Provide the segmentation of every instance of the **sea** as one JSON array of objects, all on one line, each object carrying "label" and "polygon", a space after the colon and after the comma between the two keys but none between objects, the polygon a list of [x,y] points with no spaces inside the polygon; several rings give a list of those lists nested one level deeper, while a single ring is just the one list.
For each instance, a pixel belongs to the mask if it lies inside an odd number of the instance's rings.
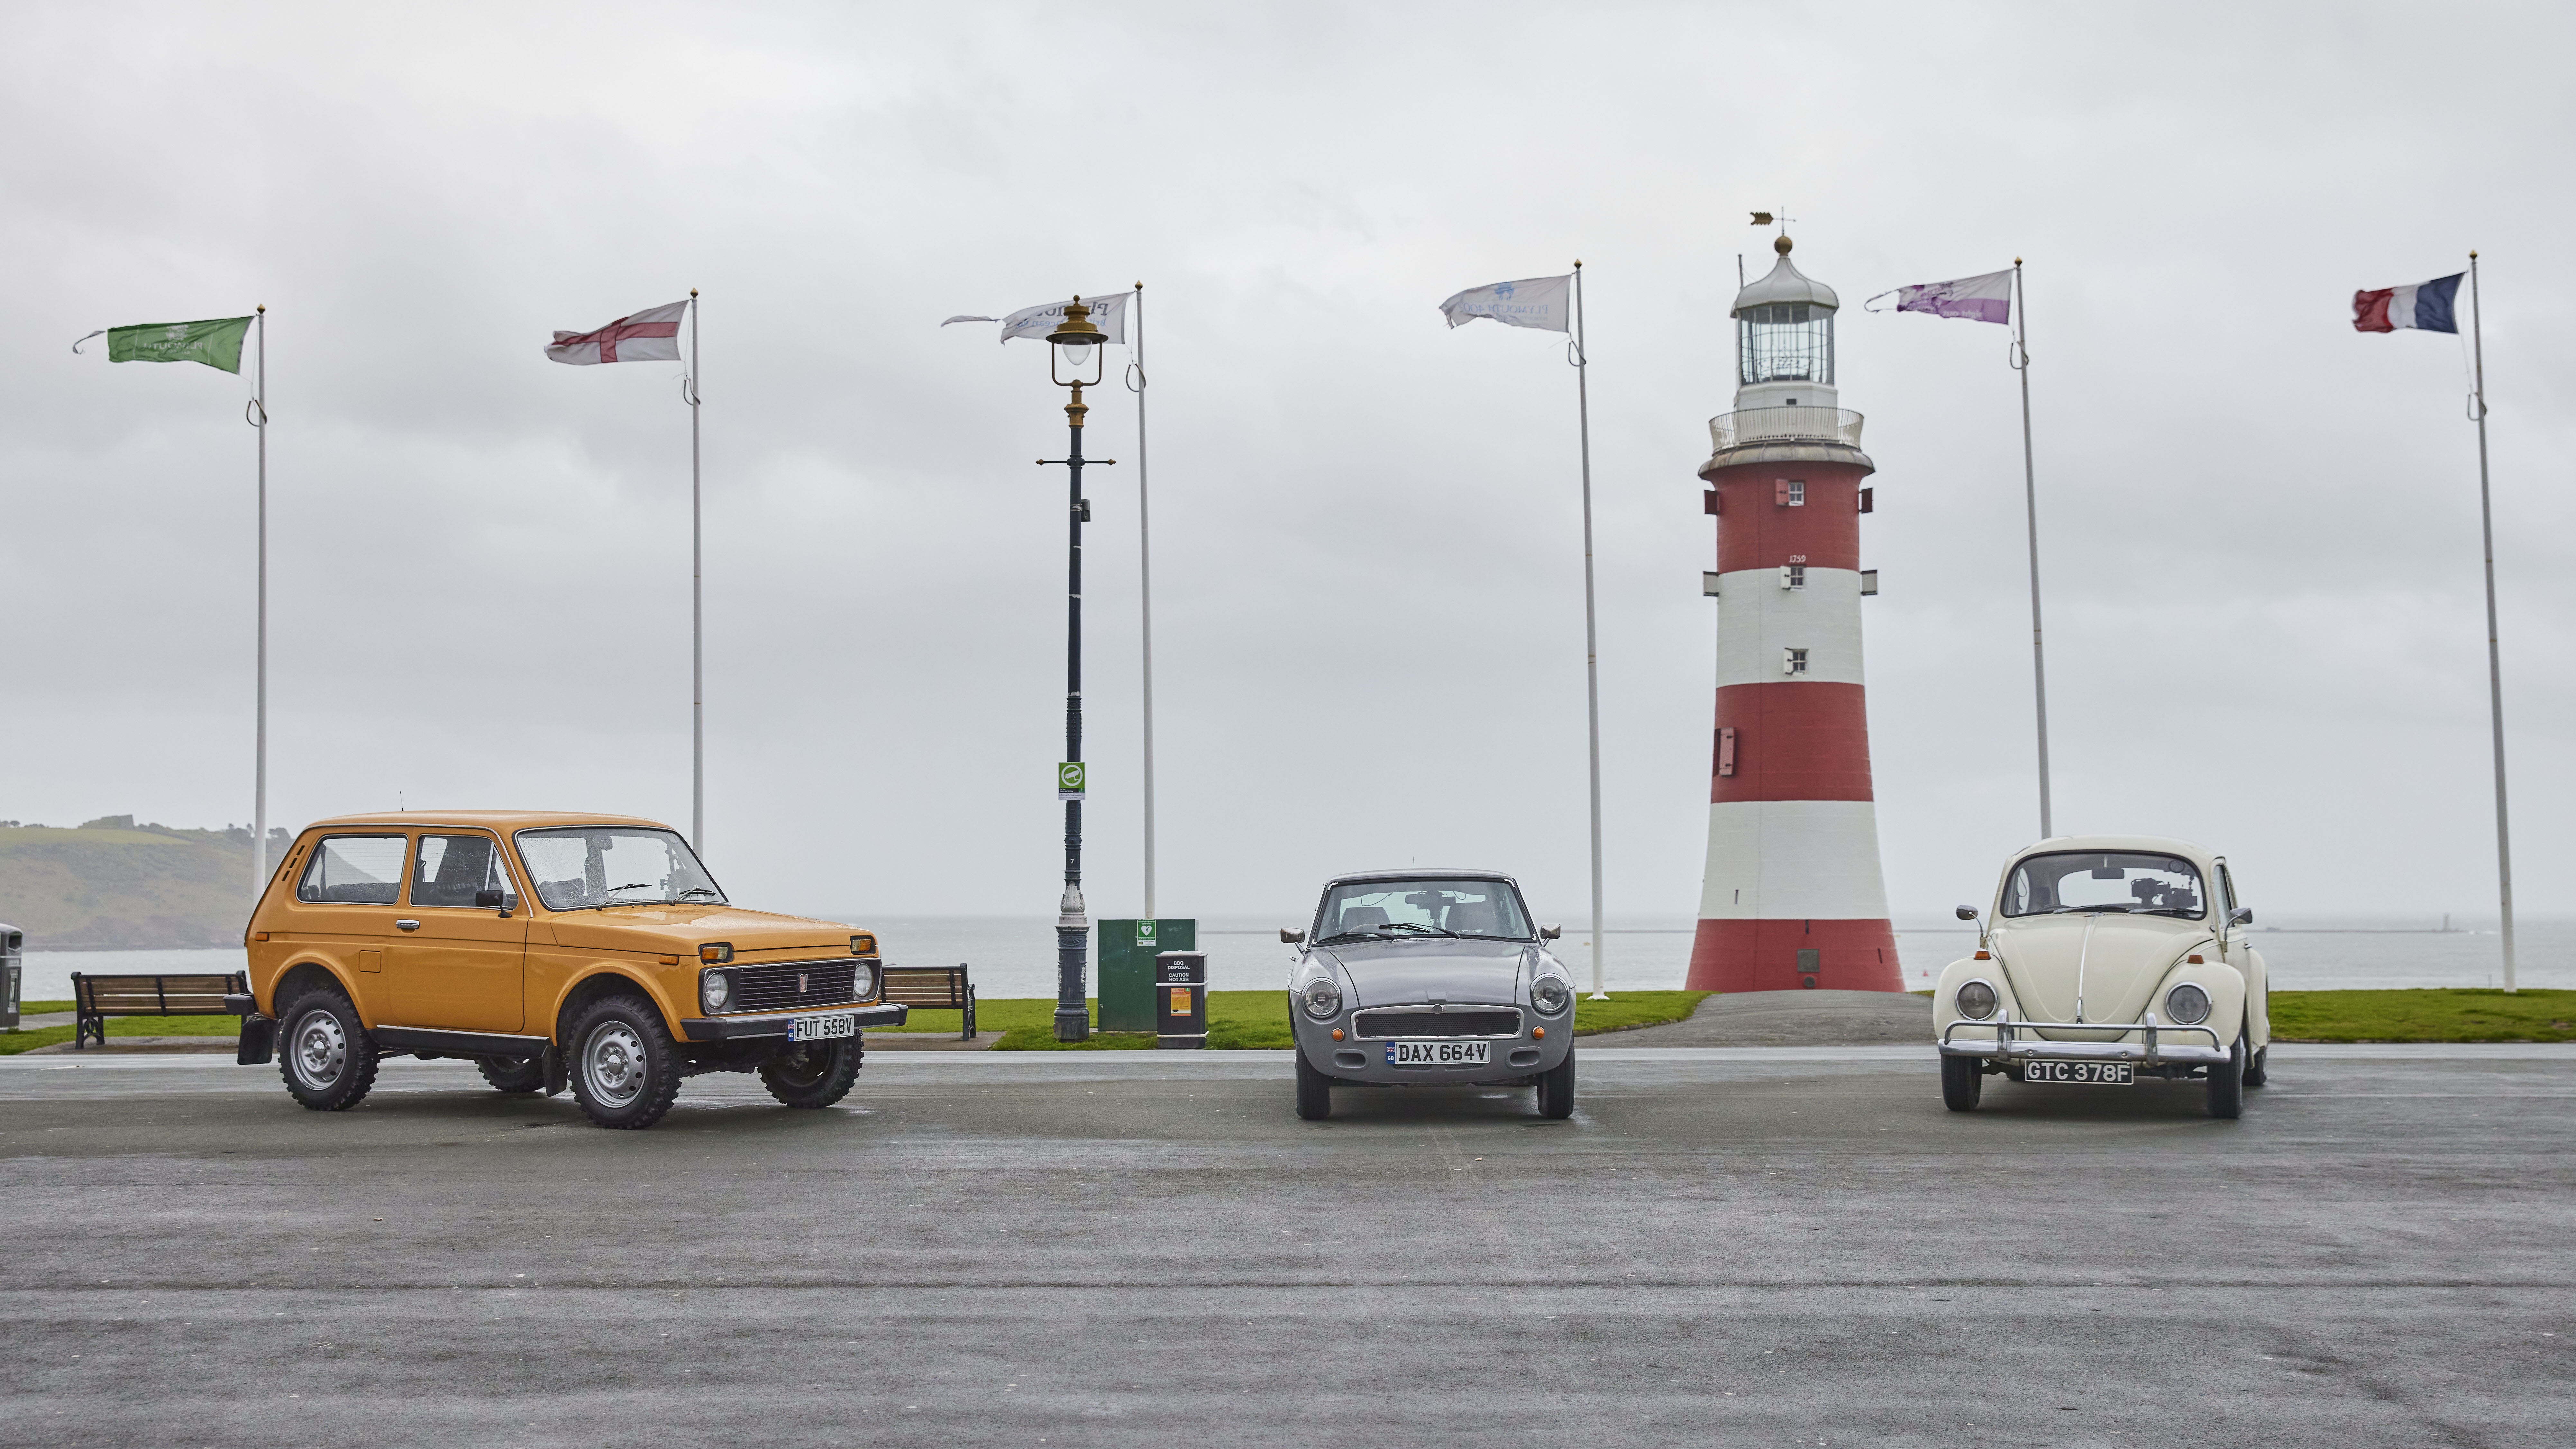
[{"label": "sea", "polygon": [[[2500,986],[2501,942],[2493,920],[2452,922],[2439,917],[2285,919],[2256,925],[2253,938],[2273,973],[2276,990]],[[812,913],[875,930],[889,964],[968,965],[979,996],[989,999],[1055,996],[1057,967],[1054,917],[905,916],[826,910]],[[30,950],[24,956],[23,1000],[68,999],[71,972],[162,974],[241,971],[247,966],[244,950],[228,949],[69,952]],[[1277,938],[1281,923],[1304,921],[1305,911],[1284,911],[1270,918],[1210,918],[1199,922],[1197,935],[1215,989],[1284,989],[1293,950]],[[1694,928],[1687,918],[1620,922],[1603,930],[1603,983],[1609,991],[1678,989],[1683,985]],[[2518,984],[2534,988],[2576,989],[2576,917],[2517,920]],[[1928,991],[1944,964],[1974,950],[1975,934],[1953,921],[1898,923],[1896,941],[1906,987]],[[1590,984],[1591,956],[1588,928],[1569,924],[1557,948],[1584,986]]]}]

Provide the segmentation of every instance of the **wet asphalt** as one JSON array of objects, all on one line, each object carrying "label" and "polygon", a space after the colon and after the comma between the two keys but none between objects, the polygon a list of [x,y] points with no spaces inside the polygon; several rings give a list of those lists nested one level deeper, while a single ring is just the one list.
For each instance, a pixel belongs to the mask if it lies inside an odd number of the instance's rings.
[{"label": "wet asphalt", "polygon": [[841,1109],[788,1112],[743,1077],[696,1078],[655,1131],[596,1131],[567,1099],[501,1098],[459,1063],[395,1062],[360,1109],[324,1116],[296,1108],[269,1072],[202,1057],[0,1059],[0,1441],[8,1444],[1727,1445],[2559,1445],[2576,1438],[2576,1049],[2283,1047],[2241,1122],[2208,1120],[2196,1086],[2026,1088],[1993,1081],[1977,1114],[1946,1113],[1924,1047],[1585,1050],[1575,1119],[1538,1121],[1527,1091],[1343,1091],[1330,1122],[1295,1119],[1281,1053],[886,1054]]}]

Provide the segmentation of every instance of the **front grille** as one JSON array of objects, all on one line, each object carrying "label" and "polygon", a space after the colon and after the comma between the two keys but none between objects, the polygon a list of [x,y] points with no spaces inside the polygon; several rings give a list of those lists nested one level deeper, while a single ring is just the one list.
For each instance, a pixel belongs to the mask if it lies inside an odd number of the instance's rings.
[{"label": "front grille", "polygon": [[735,999],[728,1009],[732,1012],[777,1011],[854,1001],[855,960],[749,966],[735,971]]},{"label": "front grille", "polygon": [[1360,1012],[1354,1019],[1354,1035],[1360,1038],[1475,1037],[1517,1036],[1520,1030],[1520,1013],[1514,1008],[1467,1009],[1432,1012],[1418,1011],[1394,1011]]}]

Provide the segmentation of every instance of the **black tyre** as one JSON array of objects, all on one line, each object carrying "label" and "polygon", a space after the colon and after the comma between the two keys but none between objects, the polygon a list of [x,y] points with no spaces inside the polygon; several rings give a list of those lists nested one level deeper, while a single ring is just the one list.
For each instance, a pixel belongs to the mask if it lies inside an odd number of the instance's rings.
[{"label": "black tyre", "polygon": [[619,1129],[642,1129],[657,1123],[673,1105],[680,1082],[676,1050],[656,1008],[643,998],[619,994],[593,1003],[577,1015],[569,1032],[570,1085],[585,1114],[598,1126]]},{"label": "black tyre", "polygon": [[1302,1119],[1311,1121],[1328,1119],[1332,1109],[1330,1089],[1333,1079],[1312,1066],[1300,1046],[1296,1051],[1296,1113]]},{"label": "black tyre", "polygon": [[1941,1059],[1941,1078],[1943,1099],[1948,1109],[1957,1112],[1973,1111],[1977,1108],[1981,1096],[1983,1065],[1980,1058],[1944,1055]]},{"label": "black tyre", "polygon": [[1539,1075],[1536,1092],[1538,1114],[1544,1120],[1566,1120],[1574,1111],[1576,1079],[1575,1054],[1570,1046],[1567,1055],[1559,1065]]},{"label": "black tyre", "polygon": [[370,1092],[380,1063],[375,1045],[364,1030],[352,1003],[336,986],[312,988],[289,1004],[281,1016],[277,1053],[282,1077],[289,1092],[302,1106],[315,1111],[341,1111],[357,1105]]},{"label": "black tyre", "polygon": [[2242,1116],[2243,1096],[2247,1078],[2248,1057],[2245,1039],[2241,1035],[2231,1047],[2228,1062],[2207,1068],[2207,1111],[2212,1118],[2233,1120]]},{"label": "black tyre", "polygon": [[759,1065],[758,1074],[772,1097],[790,1108],[824,1108],[839,1102],[850,1092],[862,1067],[863,1047],[857,1039],[796,1044]]},{"label": "black tyre", "polygon": [[2268,1081],[2268,1044],[2263,1048],[2255,1051],[2248,1061],[2244,1078],[2244,1086],[2251,1088],[2265,1086]]},{"label": "black tyre", "polygon": [[509,1094],[532,1094],[541,1092],[545,1084],[542,1060],[534,1058],[483,1057],[476,1059],[477,1068],[488,1084],[498,1091]]}]

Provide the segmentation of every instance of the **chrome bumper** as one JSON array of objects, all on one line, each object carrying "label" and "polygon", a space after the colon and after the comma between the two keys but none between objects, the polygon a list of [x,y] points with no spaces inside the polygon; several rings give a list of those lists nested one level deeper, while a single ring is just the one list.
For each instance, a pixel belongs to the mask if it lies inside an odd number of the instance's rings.
[{"label": "chrome bumper", "polygon": [[[2217,1030],[2210,1027],[2160,1024],[2152,1011],[2137,1025],[2013,1021],[2007,1013],[1992,1022],[1961,1020],[1945,1028],[1938,1046],[1943,1055],[2005,1060],[2127,1061],[2147,1065],[2225,1065],[2230,1059],[2230,1049],[2219,1045]],[[2014,1033],[2027,1030],[2110,1031],[2142,1035],[2143,1041],[2092,1042],[2016,1041]],[[1995,1042],[1954,1042],[1951,1035],[1962,1028],[1995,1032]],[[2171,1034],[2190,1034],[2208,1038],[2210,1045],[2176,1044],[2160,1039]]]}]

